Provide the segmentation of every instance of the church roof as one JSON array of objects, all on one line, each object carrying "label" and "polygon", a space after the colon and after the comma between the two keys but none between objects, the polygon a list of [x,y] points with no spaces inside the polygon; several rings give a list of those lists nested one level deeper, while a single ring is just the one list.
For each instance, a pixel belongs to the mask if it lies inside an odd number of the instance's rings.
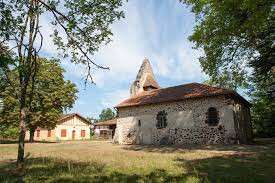
[{"label": "church roof", "polygon": [[111,120],[100,122],[95,123],[94,126],[103,126],[116,125],[117,123],[117,119],[116,118]]},{"label": "church roof", "polygon": [[147,87],[151,86],[155,88],[160,88],[160,86],[159,85],[151,75],[147,75],[146,79],[144,83],[143,87]]},{"label": "church roof", "polygon": [[231,95],[237,97],[243,101],[247,104],[249,105],[251,104],[247,101],[236,92],[232,90],[216,87],[206,85],[197,83],[192,83],[188,84],[171,87],[158,89],[148,91],[144,91],[125,100],[121,103],[116,106],[116,108],[128,107],[133,106],[137,106],[153,104],[167,102],[176,101],[193,98],[197,98],[214,96],[225,95]]}]

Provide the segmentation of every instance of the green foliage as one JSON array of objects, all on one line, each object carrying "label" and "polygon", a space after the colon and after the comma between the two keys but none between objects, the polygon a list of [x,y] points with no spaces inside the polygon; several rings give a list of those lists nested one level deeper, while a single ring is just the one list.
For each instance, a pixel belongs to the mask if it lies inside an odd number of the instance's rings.
[{"label": "green foliage", "polygon": [[252,119],[252,123],[254,131],[254,135],[258,136],[259,137],[275,137],[275,111],[274,100],[274,96],[269,96],[270,91],[274,90],[274,85],[275,81],[273,79],[273,86],[270,79],[269,82],[263,82],[254,86],[254,92],[253,90],[251,94],[252,102],[251,114]]},{"label": "green foliage", "polygon": [[[41,22],[44,22],[44,26],[51,22],[52,27],[47,29],[47,34],[50,33],[53,42],[59,51],[60,56],[66,57],[70,56],[72,62],[76,64],[82,63],[87,67],[85,81],[85,85],[89,80],[93,83],[92,72],[94,68],[105,69],[110,69],[97,64],[92,57],[102,44],[106,44],[110,41],[111,31],[109,27],[116,20],[125,16],[120,9],[123,0],[67,0],[63,1],[57,0],[6,0],[0,2],[0,43],[16,46],[10,49],[16,52],[11,55],[16,64],[7,62],[3,62],[1,57],[0,74],[8,75],[12,71],[14,67],[17,68],[17,80],[20,84],[20,89],[18,94],[20,103],[19,107],[20,115],[19,125],[20,127],[17,164],[20,171],[24,165],[24,149],[25,127],[28,118],[32,118],[27,113],[31,111],[30,104],[32,101],[33,91],[28,89],[29,86],[35,84],[39,54],[42,49],[44,40],[49,38],[44,35],[45,31],[41,30],[42,26]],[[10,79],[7,79],[10,85],[13,85]],[[29,96],[29,103],[26,101]],[[50,101],[45,102],[50,104]]]},{"label": "green foliage", "polygon": [[[34,95],[26,98],[28,106],[27,124],[29,128],[35,129],[37,127],[54,128],[58,121],[58,119],[64,110],[71,108],[74,103],[76,96],[77,90],[75,85],[69,81],[65,81],[63,75],[64,71],[59,65],[57,61],[53,60],[39,59],[39,64],[35,82],[33,86],[29,86],[27,90],[30,94],[33,91]],[[11,81],[12,85],[7,81],[7,77],[0,77],[0,97],[3,101],[3,108],[0,112],[0,124],[12,127],[17,127],[19,119],[19,111],[20,105],[18,96],[20,92],[20,87],[17,75],[16,69],[7,76]]]},{"label": "green foliage", "polygon": [[6,124],[1,123],[0,128],[0,140],[1,138],[6,139],[15,139],[17,138],[19,134],[19,130],[17,126],[13,126]]},{"label": "green foliage", "polygon": [[[33,68],[29,68],[31,56],[36,57],[41,49],[43,42],[43,36],[41,29],[41,18],[47,16],[47,18],[42,20],[48,20],[52,24],[54,29],[49,29],[46,31],[51,31],[51,37],[53,42],[58,48],[60,56],[67,57],[70,55],[71,61],[75,63],[81,63],[87,65],[88,72],[86,79],[91,79],[92,82],[91,71],[92,67],[95,67],[103,69],[109,69],[95,63],[91,57],[98,50],[101,45],[109,43],[111,40],[112,33],[109,27],[116,20],[124,17],[124,13],[119,9],[122,5],[122,0],[96,0],[92,1],[84,0],[68,0],[64,1],[54,0],[29,0],[31,1],[20,0],[16,1],[12,0],[8,0],[0,3],[1,12],[0,13],[0,41],[7,43],[16,42],[17,44],[16,55],[21,62],[22,58],[27,58],[28,62],[19,64],[22,68],[24,73],[33,72]],[[28,39],[29,43],[23,43],[22,38],[26,38],[30,37],[32,39]],[[25,49],[29,50],[26,52],[23,50]]]},{"label": "green foliage", "polygon": [[229,73],[228,71],[224,71],[219,77],[215,79],[211,79],[204,81],[204,84],[208,84],[208,85],[220,87],[229,89],[236,90],[239,88],[247,88],[248,86],[248,82],[246,82],[246,80],[241,77],[243,76],[239,76],[237,72]]},{"label": "green foliage", "polygon": [[[272,106],[275,90],[269,88],[274,87],[275,77],[275,59],[274,55],[275,51],[274,41],[275,31],[275,23],[274,2],[271,0],[205,0],[201,1],[195,0],[179,0],[191,6],[196,16],[197,23],[192,34],[189,39],[195,43],[195,47],[204,51],[205,55],[199,59],[203,71],[210,76],[210,80],[205,83],[215,85],[236,90],[238,88],[248,88],[248,83],[254,90],[250,95],[253,105],[251,114],[254,131],[257,135],[264,136],[274,136],[274,119],[272,120],[274,113]],[[273,98],[267,94],[269,90]]]},{"label": "green foliage", "polygon": [[195,13],[198,24],[196,26],[193,34],[189,39],[195,43],[196,48],[200,48],[204,51],[205,55],[200,58],[200,63],[204,72],[210,76],[212,80],[217,81],[219,77],[223,77],[224,72],[232,73],[232,82],[235,82],[234,86],[242,85],[243,81],[247,78],[246,75],[250,73],[259,80],[266,79],[272,76],[274,77],[274,69],[272,73],[275,62],[274,54],[275,50],[274,43],[275,17],[273,4],[272,0],[206,0],[202,1],[194,0],[179,0],[186,3],[192,7],[192,11]]},{"label": "green foliage", "polygon": [[90,138],[92,139],[95,133],[94,134],[94,129],[90,129]]},{"label": "green foliage", "polygon": [[86,119],[90,121],[92,123],[97,120],[92,117],[86,117]]},{"label": "green foliage", "polygon": [[115,112],[111,109],[110,108],[106,108],[105,110],[104,108],[99,116],[99,120],[97,121],[105,121],[110,120],[115,118],[116,116]]}]

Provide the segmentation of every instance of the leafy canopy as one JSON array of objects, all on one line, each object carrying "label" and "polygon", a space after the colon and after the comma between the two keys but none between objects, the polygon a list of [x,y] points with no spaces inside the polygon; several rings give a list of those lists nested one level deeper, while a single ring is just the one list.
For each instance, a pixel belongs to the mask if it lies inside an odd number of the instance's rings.
[{"label": "leafy canopy", "polygon": [[[106,44],[110,41],[111,31],[109,27],[116,20],[125,16],[120,9],[122,4],[122,0],[54,0],[6,0],[0,2],[0,44],[9,45],[14,52],[11,56],[15,63],[3,62],[1,57],[0,73],[8,76],[12,72],[14,67],[17,68],[17,75],[20,86],[20,92],[19,96],[20,106],[20,117],[18,122],[20,127],[18,146],[17,166],[20,171],[24,166],[24,143],[27,117],[30,110],[30,106],[27,102],[27,97],[34,96],[33,89],[28,90],[29,87],[34,85],[36,78],[38,61],[43,45],[45,39],[52,40],[57,47],[61,56],[71,58],[71,62],[78,64],[83,64],[87,67],[85,75],[85,85],[89,80],[93,83],[92,72],[95,69],[110,69],[96,63],[92,57],[102,44]],[[47,33],[51,33],[51,38],[45,35],[45,31],[42,31],[42,26],[46,25]],[[14,84],[8,79],[10,85]],[[48,26],[49,22],[53,26]]]},{"label": "leafy canopy", "polygon": [[275,117],[274,96],[274,91],[272,91],[272,87],[274,87],[274,81],[270,80],[265,81],[260,83],[256,83],[253,87],[250,96],[252,100],[252,104],[251,113],[252,124],[255,136],[262,137],[275,137]]},{"label": "leafy canopy", "polygon": [[[45,128],[54,128],[58,121],[58,119],[64,110],[71,109],[77,97],[76,96],[77,90],[75,85],[69,81],[64,80],[64,70],[61,68],[56,60],[39,59],[38,70],[36,77],[36,81],[33,86],[28,88],[27,90],[33,90],[34,95],[30,97],[29,95],[26,99],[29,110],[27,114],[27,126],[34,129],[39,126]],[[19,120],[19,110],[20,106],[19,99],[20,87],[16,69],[9,73],[8,77],[0,77],[0,97],[3,103],[3,107],[0,111],[0,124],[4,126],[14,128],[18,126],[17,124]],[[12,86],[7,79],[8,78],[11,80]]]},{"label": "leafy canopy", "polygon": [[115,118],[116,116],[115,112],[111,109],[110,108],[106,108],[105,110],[104,108],[99,116],[99,121],[105,121],[110,120]]},{"label": "leafy canopy", "polygon": [[204,72],[209,75],[213,81],[217,81],[219,77],[223,77],[225,72],[230,73],[233,77],[232,81],[233,81],[238,85],[242,86],[244,81],[251,72],[258,81],[274,76],[275,53],[274,40],[275,21],[274,6],[273,0],[205,0],[201,1],[193,0],[179,0],[186,3],[192,7],[192,12],[194,12],[198,23],[195,27],[194,32],[189,39],[195,43],[195,47],[203,50],[205,55],[200,58],[200,63]]},{"label": "leafy canopy", "polygon": [[[122,5],[122,0],[95,0],[91,1],[85,0],[32,0],[28,1],[24,0],[9,0],[0,2],[0,42],[14,45],[15,55],[20,61],[25,57],[27,61],[19,64],[22,69],[21,72],[33,72],[30,67],[31,62],[31,57],[36,58],[41,50],[45,39],[51,39],[58,49],[60,54],[59,56],[70,57],[72,62],[85,64],[87,66],[86,81],[90,78],[93,83],[91,72],[93,67],[104,69],[108,69],[108,67],[101,66],[94,61],[91,57],[98,50],[101,45],[106,44],[111,41],[110,37],[112,33],[109,27],[115,20],[122,18],[125,14],[119,9]],[[51,37],[44,37],[42,29],[47,29],[47,32],[51,33]],[[51,23],[52,27],[49,27],[47,23]],[[41,24],[43,19],[44,24]]]}]

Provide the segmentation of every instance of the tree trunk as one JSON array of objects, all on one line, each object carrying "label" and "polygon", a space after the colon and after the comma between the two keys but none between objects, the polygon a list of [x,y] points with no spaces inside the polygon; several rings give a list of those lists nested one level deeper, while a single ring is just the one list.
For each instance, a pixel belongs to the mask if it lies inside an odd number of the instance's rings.
[{"label": "tree trunk", "polygon": [[30,131],[30,137],[29,142],[32,142],[30,143],[34,142],[34,138],[35,128],[31,128],[29,129]]},{"label": "tree trunk", "polygon": [[20,119],[19,126],[20,130],[19,134],[18,151],[17,164],[17,168],[20,170],[24,168],[24,145],[25,145],[24,143],[26,130],[25,126],[26,112],[26,108],[24,107],[23,106],[20,110]]},{"label": "tree trunk", "polygon": [[27,85],[24,79],[20,79],[21,90],[20,101],[20,106],[19,131],[18,151],[17,162],[17,167],[20,171],[21,170],[24,168],[24,145],[26,129],[26,118],[27,108],[26,104],[27,92]]}]

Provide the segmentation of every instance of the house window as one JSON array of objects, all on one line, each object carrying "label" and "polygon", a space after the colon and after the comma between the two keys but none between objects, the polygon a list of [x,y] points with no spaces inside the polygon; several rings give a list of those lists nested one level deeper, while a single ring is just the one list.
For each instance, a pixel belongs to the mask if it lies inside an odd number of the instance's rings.
[{"label": "house window", "polygon": [[165,128],[167,125],[167,111],[166,113],[163,109],[163,111],[158,112],[157,117],[156,115],[157,122],[156,126],[158,129]]},{"label": "house window", "polygon": [[66,137],[66,129],[62,129],[61,132],[61,137]]},{"label": "house window", "polygon": [[51,137],[51,130],[48,130],[48,137]]},{"label": "house window", "polygon": [[141,124],[141,120],[138,120],[138,125],[140,128]]},{"label": "house window", "polygon": [[206,123],[210,126],[215,126],[217,125],[219,121],[218,112],[216,108],[212,107],[210,107],[207,112],[206,114],[207,120],[206,118]]},{"label": "house window", "polygon": [[40,137],[40,130],[37,130],[37,135],[36,133],[37,137]]},{"label": "house window", "polygon": [[85,137],[85,130],[81,130],[81,137]]}]

